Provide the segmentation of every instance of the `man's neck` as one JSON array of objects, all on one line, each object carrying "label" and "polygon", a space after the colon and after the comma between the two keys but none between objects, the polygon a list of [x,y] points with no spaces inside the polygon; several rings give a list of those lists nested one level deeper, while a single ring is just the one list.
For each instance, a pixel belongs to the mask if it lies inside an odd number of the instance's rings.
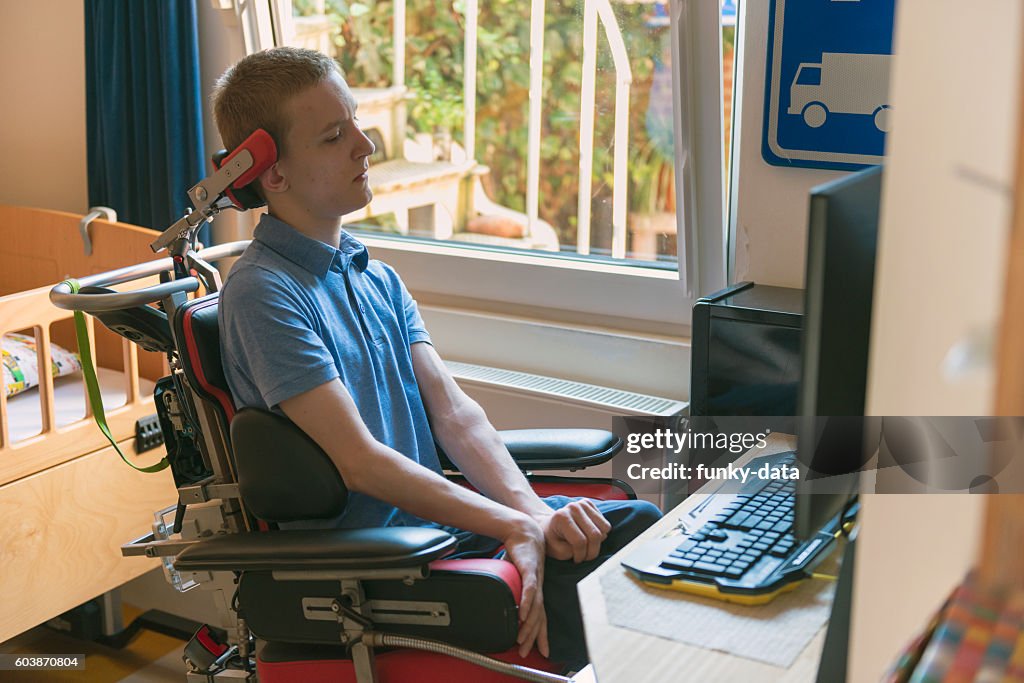
[{"label": "man's neck", "polygon": [[275,207],[269,210],[270,215],[287,224],[297,231],[306,236],[324,243],[334,248],[338,248],[341,239],[342,225],[341,217],[325,220],[314,216],[304,211],[290,211],[286,208]]}]

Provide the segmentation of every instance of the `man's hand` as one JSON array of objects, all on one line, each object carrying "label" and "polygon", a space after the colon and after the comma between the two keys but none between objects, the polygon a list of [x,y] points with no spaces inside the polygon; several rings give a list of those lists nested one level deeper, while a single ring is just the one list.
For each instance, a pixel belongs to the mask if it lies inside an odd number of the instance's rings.
[{"label": "man's hand", "polygon": [[555,559],[564,560],[572,559],[576,563],[594,559],[598,556],[601,544],[611,529],[611,525],[590,499],[582,499],[571,502],[557,511],[553,510],[534,516],[544,532],[547,554]]},{"label": "man's hand", "polygon": [[522,592],[519,611],[520,625],[517,641],[519,655],[525,658],[535,643],[543,656],[549,655],[546,616],[543,600],[544,547],[545,543],[543,531],[531,518],[525,516],[522,523],[507,537],[503,539],[507,559],[512,562],[520,574],[522,582]]}]

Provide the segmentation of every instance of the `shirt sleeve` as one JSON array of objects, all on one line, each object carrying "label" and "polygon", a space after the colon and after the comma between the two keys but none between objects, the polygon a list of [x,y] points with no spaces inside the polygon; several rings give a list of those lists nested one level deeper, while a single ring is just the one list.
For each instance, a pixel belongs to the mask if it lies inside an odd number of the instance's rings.
[{"label": "shirt sleeve", "polygon": [[404,312],[405,321],[409,336],[409,341],[410,345],[420,342],[432,343],[429,333],[427,331],[416,302],[408,291],[403,281],[398,276],[402,308]]},{"label": "shirt sleeve", "polygon": [[224,359],[256,388],[268,408],[273,408],[282,402],[306,392],[340,376],[333,357],[315,331],[300,299],[272,273],[254,270],[242,273],[222,291]]}]

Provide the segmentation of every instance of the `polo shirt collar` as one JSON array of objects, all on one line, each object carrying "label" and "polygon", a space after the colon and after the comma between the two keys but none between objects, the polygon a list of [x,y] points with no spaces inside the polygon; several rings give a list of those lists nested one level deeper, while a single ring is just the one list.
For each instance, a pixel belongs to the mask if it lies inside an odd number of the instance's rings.
[{"label": "polo shirt collar", "polygon": [[361,242],[343,230],[341,234],[340,244],[337,249],[303,234],[286,223],[268,214],[263,214],[254,232],[254,239],[300,267],[319,277],[325,277],[329,270],[345,271],[351,263],[361,271],[366,269],[369,259],[367,249]]}]

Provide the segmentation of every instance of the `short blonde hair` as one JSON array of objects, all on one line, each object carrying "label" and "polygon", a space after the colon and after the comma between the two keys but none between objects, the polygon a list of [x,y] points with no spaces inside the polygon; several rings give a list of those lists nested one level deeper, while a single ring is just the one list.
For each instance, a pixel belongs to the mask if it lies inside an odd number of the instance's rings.
[{"label": "short blonde hair", "polygon": [[322,82],[332,73],[341,73],[335,61],[322,53],[312,50],[289,47],[277,47],[247,56],[225,71],[215,84],[212,94],[214,120],[227,150],[231,151],[256,130],[263,127],[277,144],[279,155],[283,154],[285,139],[291,123],[284,112],[286,102],[295,95]]}]

